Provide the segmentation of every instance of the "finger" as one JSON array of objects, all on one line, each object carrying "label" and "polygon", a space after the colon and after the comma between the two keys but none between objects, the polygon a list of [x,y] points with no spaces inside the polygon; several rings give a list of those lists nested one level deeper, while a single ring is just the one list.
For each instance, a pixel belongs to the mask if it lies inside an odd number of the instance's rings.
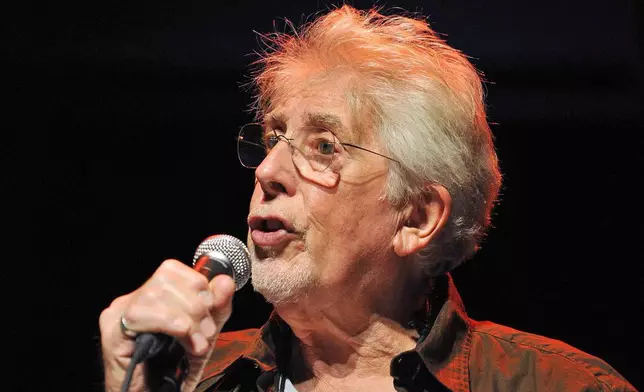
[{"label": "finger", "polygon": [[196,321],[200,321],[208,314],[214,299],[209,288],[207,279],[196,271],[174,260],[167,260],[155,273],[153,277],[142,287],[138,291],[135,302],[153,307],[156,303],[160,302],[186,313]]},{"label": "finger", "polygon": [[198,321],[209,314],[209,306],[212,300],[200,293],[207,292],[207,290],[196,292],[186,287],[181,287],[181,284],[173,285],[166,283],[162,283],[161,285],[150,289],[147,293],[147,300],[153,303],[159,301],[164,303],[170,307],[180,310],[190,316],[194,321]]},{"label": "finger", "polygon": [[109,346],[111,342],[115,342],[122,339],[122,333],[120,330],[120,318],[127,304],[131,299],[131,293],[117,298],[106,308],[101,313],[99,317],[99,325],[102,345]]},{"label": "finger", "polygon": [[[142,289],[129,305],[124,314],[130,330],[137,332],[160,332],[178,338],[188,351],[198,354],[202,354],[228,317],[224,317],[224,322],[216,322],[211,315],[208,305],[215,302],[215,295],[204,296],[202,292],[196,293],[184,287],[178,287],[166,282],[159,282]],[[226,310],[226,315],[230,310]]]},{"label": "finger", "polygon": [[221,329],[230,316],[232,311],[232,300],[235,289],[235,284],[233,279],[226,275],[217,275],[210,283],[211,291],[213,295],[212,315],[219,329]]},{"label": "finger", "polygon": [[121,315],[131,297],[130,295],[124,295],[113,300],[111,304],[106,308],[102,311],[99,317],[99,326],[102,331],[108,331],[112,325],[112,321]]},{"label": "finger", "polygon": [[158,282],[176,285],[178,284],[194,291],[206,290],[208,287],[208,281],[206,277],[187,265],[175,259],[168,259],[163,262],[153,275],[150,280],[154,283]]},{"label": "finger", "polygon": [[[202,331],[206,337],[211,337],[214,333],[208,302],[213,302],[209,299],[207,300],[199,293],[191,292],[184,288],[179,288],[166,283],[155,286],[151,286],[142,291],[135,300],[133,300],[128,311],[132,311],[131,307],[137,306],[152,309],[155,313],[153,318],[148,320],[135,319],[130,317],[146,317],[151,313],[147,312],[141,312],[135,315],[126,314],[128,322],[131,322],[131,329],[146,330],[158,322],[166,322],[170,321],[160,317],[165,310],[174,317],[185,319],[189,322],[190,327],[187,333],[191,334]],[[177,321],[180,325],[183,322]]]},{"label": "finger", "polygon": [[141,332],[162,333],[179,338],[187,337],[190,335],[194,322],[190,316],[175,307],[159,302],[153,305],[139,302],[134,302],[127,307],[121,315],[126,321],[128,329],[134,332],[141,333]]},{"label": "finger", "polygon": [[155,333],[161,333],[175,338],[186,350],[186,351],[195,355],[202,355],[206,353],[210,344],[204,333],[200,331],[200,323],[197,323],[184,313],[180,313],[175,309],[161,304],[156,307],[134,305],[127,308],[123,316],[127,319],[128,328],[133,331],[140,333],[144,332]]},{"label": "finger", "polygon": [[230,276],[221,274],[223,275],[218,275],[210,281],[209,286],[214,295],[214,307],[216,308],[222,306],[226,303],[232,300],[233,295],[235,291],[235,282]]}]

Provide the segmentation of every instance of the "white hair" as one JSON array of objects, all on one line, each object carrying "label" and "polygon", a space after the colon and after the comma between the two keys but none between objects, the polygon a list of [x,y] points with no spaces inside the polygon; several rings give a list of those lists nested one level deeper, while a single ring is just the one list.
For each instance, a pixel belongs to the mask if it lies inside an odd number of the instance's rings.
[{"label": "white hair", "polygon": [[436,275],[452,269],[476,251],[490,223],[490,215],[501,185],[501,176],[485,111],[482,81],[478,72],[462,53],[448,45],[422,20],[404,16],[384,16],[376,10],[360,11],[345,5],[320,17],[291,34],[278,33],[262,37],[269,46],[258,63],[262,67],[253,77],[257,88],[256,109],[260,117],[287,97],[298,86],[331,79],[339,74],[350,75],[346,96],[352,115],[352,128],[359,132],[374,128],[386,154],[400,162],[391,164],[385,196],[396,208],[419,202],[431,194],[430,183],[445,186],[452,198],[452,212],[446,225],[435,240],[417,256],[429,275]]}]

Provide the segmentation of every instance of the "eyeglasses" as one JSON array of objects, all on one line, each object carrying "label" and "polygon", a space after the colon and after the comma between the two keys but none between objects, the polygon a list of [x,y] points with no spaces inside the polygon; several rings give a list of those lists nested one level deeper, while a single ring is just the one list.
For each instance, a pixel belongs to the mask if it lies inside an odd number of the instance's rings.
[{"label": "eyeglasses", "polygon": [[252,169],[257,168],[265,158],[280,141],[286,142],[289,146],[293,163],[307,179],[326,185],[333,185],[337,179],[337,174],[330,169],[336,158],[342,153],[342,149],[348,147],[356,148],[385,158],[394,162],[400,163],[392,158],[356,145],[347,143],[341,143],[337,138],[334,133],[326,129],[317,127],[304,127],[293,132],[290,138],[274,130],[266,129],[262,124],[253,123],[242,126],[237,139],[238,156],[242,166]]}]

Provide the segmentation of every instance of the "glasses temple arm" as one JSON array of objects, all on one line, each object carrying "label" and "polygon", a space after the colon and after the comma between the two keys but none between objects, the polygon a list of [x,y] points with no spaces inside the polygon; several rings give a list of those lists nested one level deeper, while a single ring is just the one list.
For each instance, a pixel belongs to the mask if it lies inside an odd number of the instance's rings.
[{"label": "glasses temple arm", "polygon": [[398,160],[391,158],[387,156],[371,150],[352,144],[348,143],[340,143],[341,145],[356,148],[364,151],[369,152],[387,159],[400,164],[400,162]]}]

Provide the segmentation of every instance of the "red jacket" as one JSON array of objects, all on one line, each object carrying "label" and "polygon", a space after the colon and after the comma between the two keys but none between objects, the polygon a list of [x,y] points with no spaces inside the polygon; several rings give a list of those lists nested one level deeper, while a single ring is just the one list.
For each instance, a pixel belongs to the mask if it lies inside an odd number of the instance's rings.
[{"label": "red jacket", "polygon": [[[427,311],[418,327],[421,336],[415,350],[399,354],[391,361],[392,389],[399,391],[511,391],[515,392],[554,391],[637,391],[619,373],[605,362],[560,341],[516,330],[489,322],[478,322],[468,318],[459,295],[449,274],[436,279],[433,293],[428,300],[434,310]],[[287,369],[292,333],[287,324],[274,314],[262,328],[220,334],[214,353],[204,372],[198,391],[274,391],[280,368]]]}]

